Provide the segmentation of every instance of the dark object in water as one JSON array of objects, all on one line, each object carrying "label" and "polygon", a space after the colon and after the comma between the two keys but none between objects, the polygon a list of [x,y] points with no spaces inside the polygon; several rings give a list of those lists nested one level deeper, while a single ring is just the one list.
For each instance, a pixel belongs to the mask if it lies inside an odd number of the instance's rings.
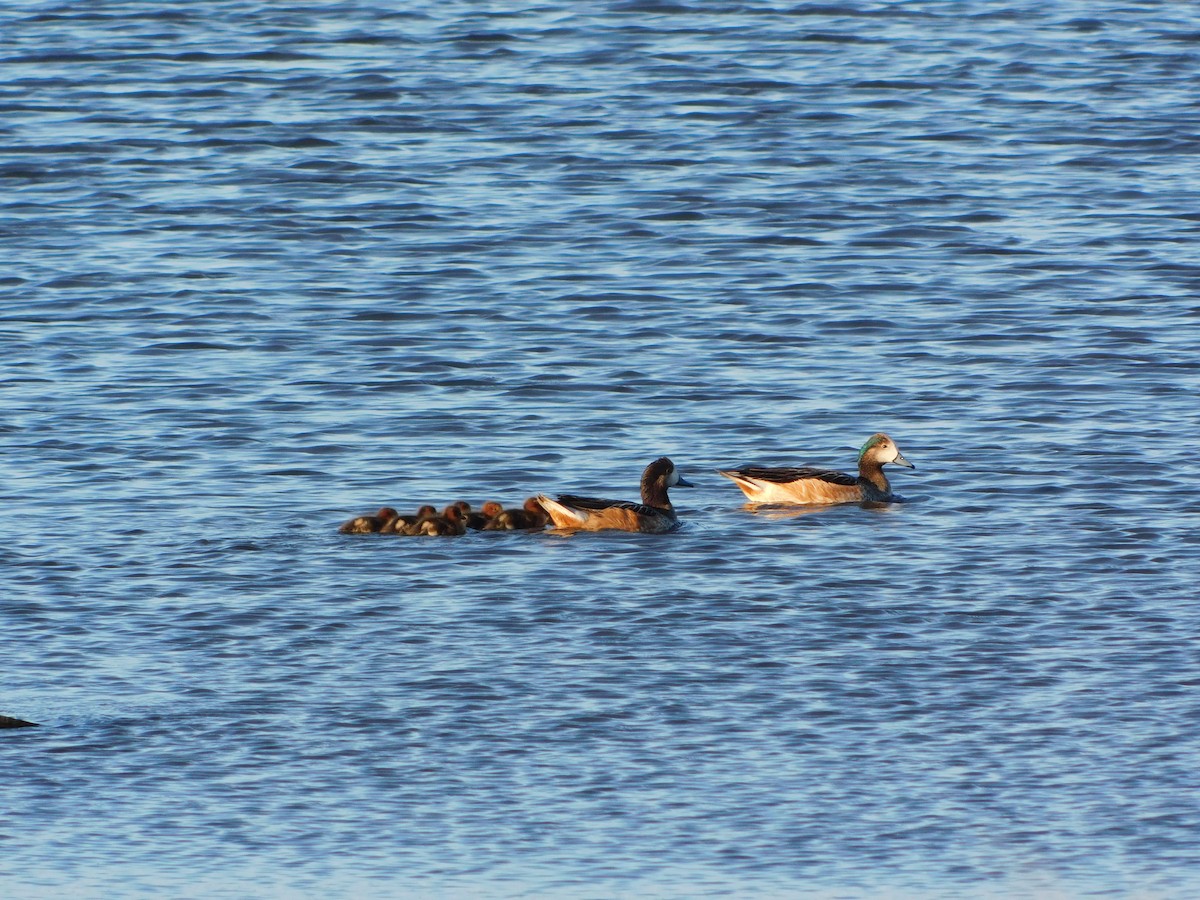
[{"label": "dark object in water", "polygon": [[0,728],[40,727],[34,723],[11,717],[0,715]]}]

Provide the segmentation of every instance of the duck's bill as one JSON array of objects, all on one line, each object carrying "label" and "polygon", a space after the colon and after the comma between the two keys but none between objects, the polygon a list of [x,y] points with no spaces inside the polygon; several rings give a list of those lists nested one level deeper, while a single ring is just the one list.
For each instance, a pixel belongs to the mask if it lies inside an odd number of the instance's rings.
[{"label": "duck's bill", "polygon": [[894,460],[892,462],[896,465],[915,470],[915,465],[906,459],[905,457],[898,453]]},{"label": "duck's bill", "polygon": [[677,487],[695,487],[694,484],[686,480],[679,476],[674,486]]}]

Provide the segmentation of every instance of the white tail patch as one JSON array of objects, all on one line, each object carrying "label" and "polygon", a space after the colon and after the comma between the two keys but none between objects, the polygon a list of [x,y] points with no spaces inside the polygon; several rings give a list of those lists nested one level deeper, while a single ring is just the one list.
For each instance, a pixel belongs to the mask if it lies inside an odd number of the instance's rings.
[{"label": "white tail patch", "polygon": [[538,494],[537,499],[557,527],[579,527],[587,520],[587,513],[564,505],[542,494]]},{"label": "white tail patch", "polygon": [[739,487],[748,498],[754,501],[759,501],[764,492],[764,484],[742,476],[734,472],[719,471],[718,474],[730,479]]}]

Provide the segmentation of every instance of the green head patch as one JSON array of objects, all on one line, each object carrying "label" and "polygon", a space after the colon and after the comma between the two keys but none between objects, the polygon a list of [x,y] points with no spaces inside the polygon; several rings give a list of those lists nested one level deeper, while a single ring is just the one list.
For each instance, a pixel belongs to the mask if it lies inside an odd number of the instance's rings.
[{"label": "green head patch", "polygon": [[886,436],[882,434],[875,434],[865,442],[860,451],[858,459],[860,463],[866,453],[873,448],[883,443],[887,440]]}]

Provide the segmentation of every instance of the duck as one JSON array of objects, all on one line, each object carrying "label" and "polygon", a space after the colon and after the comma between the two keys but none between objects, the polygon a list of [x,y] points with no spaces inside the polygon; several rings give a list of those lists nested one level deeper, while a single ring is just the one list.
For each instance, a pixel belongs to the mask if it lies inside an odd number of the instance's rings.
[{"label": "duck", "polygon": [[398,515],[397,511],[391,507],[385,506],[380,508],[376,514],[356,517],[342,524],[338,529],[339,533],[348,534],[357,534],[378,533],[382,531],[396,519]]},{"label": "duck", "polygon": [[427,504],[420,507],[416,516],[401,518],[406,519],[412,519],[412,521],[397,520],[394,526],[396,534],[412,536],[424,534],[423,527],[426,522],[435,519],[444,519],[451,508],[458,510],[456,503],[446,507],[439,513],[437,509],[431,505]]},{"label": "duck", "polygon": [[415,514],[403,514],[399,515],[383,529],[381,533],[398,534],[406,534],[408,529],[415,525],[423,519],[437,515],[437,509],[432,505],[426,504],[419,507]]},{"label": "duck", "polygon": [[892,503],[900,500],[893,492],[882,468],[886,463],[912,469],[916,467],[903,456],[894,441],[886,434],[879,432],[867,439],[858,453],[858,476],[819,467],[767,467],[749,466],[726,470],[717,470],[719,474],[733,481],[751,502],[820,505],[859,502]]},{"label": "duck", "polygon": [[445,508],[442,515],[425,518],[412,527],[408,533],[414,535],[445,536],[458,536],[466,533],[465,517],[460,506],[452,504]]},{"label": "duck", "polygon": [[674,463],[664,456],[650,463],[643,472],[641,483],[641,503],[582,497],[574,495],[559,495],[556,500],[540,493],[536,498],[557,528],[591,531],[612,530],[648,533],[663,533],[675,530],[679,525],[679,520],[668,496],[669,487],[695,487],[681,477]]},{"label": "duck", "polygon": [[523,507],[516,509],[503,509],[485,526],[485,530],[492,531],[542,529],[550,522],[550,517],[539,502],[537,497],[529,497],[524,502]]},{"label": "duck", "polygon": [[503,512],[503,505],[496,501],[486,501],[479,512],[466,511],[465,522],[466,527],[471,530],[484,530],[496,516]]}]

